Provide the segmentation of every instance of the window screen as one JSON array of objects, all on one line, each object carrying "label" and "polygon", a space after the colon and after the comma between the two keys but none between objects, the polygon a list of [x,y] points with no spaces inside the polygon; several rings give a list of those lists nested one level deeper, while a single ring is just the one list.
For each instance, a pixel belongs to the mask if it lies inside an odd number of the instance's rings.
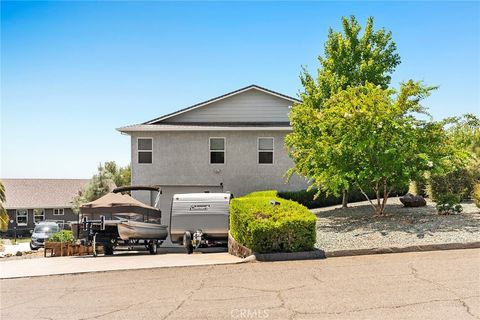
[{"label": "window screen", "polygon": [[137,147],[138,151],[138,163],[143,164],[151,164],[153,160],[153,140],[150,138],[138,138],[137,143],[138,143]]},{"label": "window screen", "polygon": [[210,138],[209,142],[210,156],[210,163],[213,164],[224,164],[225,162],[225,138]]},{"label": "window screen", "polygon": [[261,164],[273,164],[273,160],[274,156],[273,157],[274,149],[274,139],[272,138],[258,138],[258,163]]}]

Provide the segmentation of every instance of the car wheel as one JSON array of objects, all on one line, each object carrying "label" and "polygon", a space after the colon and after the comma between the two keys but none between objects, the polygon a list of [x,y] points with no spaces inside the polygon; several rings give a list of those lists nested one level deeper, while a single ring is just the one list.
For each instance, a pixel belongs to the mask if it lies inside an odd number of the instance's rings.
[{"label": "car wheel", "polygon": [[34,244],[30,243],[30,249],[33,250],[38,250],[39,248],[32,245]]}]

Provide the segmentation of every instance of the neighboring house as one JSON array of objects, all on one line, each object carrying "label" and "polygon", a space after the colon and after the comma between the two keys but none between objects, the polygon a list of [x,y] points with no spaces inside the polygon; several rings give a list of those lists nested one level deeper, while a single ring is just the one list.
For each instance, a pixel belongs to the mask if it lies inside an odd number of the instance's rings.
[{"label": "neighboring house", "polygon": [[72,207],[72,200],[78,193],[90,181],[87,179],[1,179],[5,187],[6,199],[5,207],[9,216],[9,220],[14,222],[9,222],[8,233],[12,234],[16,226],[18,234],[28,234],[34,227],[36,223],[47,220],[54,221],[61,223],[78,220],[78,215],[73,212]]},{"label": "neighboring house", "polygon": [[[132,185],[156,184],[162,186],[161,211],[169,213],[173,193],[200,192],[208,191],[213,192],[230,191],[237,197],[253,191],[269,189],[286,190],[299,190],[307,187],[306,180],[294,175],[289,182],[285,183],[285,172],[294,165],[287,152],[284,142],[285,135],[291,131],[288,115],[291,106],[300,101],[295,98],[254,85],[246,87],[141,124],[116,129],[131,136]],[[135,192],[134,197],[147,203],[151,202],[147,195],[143,196]]]}]

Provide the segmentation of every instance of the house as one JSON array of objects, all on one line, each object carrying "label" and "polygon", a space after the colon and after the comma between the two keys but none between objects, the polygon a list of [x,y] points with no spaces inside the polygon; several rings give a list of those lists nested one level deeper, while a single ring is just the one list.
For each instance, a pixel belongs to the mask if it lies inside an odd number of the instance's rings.
[{"label": "house", "polygon": [[87,179],[1,179],[5,187],[6,199],[5,207],[10,219],[7,234],[13,234],[15,226],[19,235],[26,235],[33,229],[36,223],[47,220],[62,223],[78,220],[78,215],[73,212],[72,207],[72,200],[78,193],[90,181]]},{"label": "house", "polygon": [[[286,190],[299,190],[307,187],[307,182],[302,178],[294,175],[287,184],[285,180],[285,172],[294,165],[284,145],[285,136],[291,131],[288,115],[291,106],[300,100],[256,85],[252,85],[140,124],[117,128],[121,132],[131,136],[132,185],[156,184],[162,186],[162,193],[160,201],[162,212],[169,212],[173,194],[193,192],[231,192],[237,197],[253,191],[269,189]],[[146,195],[134,192],[133,196],[147,204],[153,201]]]}]

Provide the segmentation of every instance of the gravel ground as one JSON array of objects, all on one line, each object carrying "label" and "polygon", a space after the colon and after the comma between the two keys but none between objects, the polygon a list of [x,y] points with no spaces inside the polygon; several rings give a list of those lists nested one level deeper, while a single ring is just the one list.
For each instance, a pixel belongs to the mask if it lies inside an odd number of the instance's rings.
[{"label": "gravel ground", "polygon": [[454,215],[437,215],[434,204],[430,202],[425,207],[415,208],[404,208],[397,197],[388,200],[385,217],[374,217],[371,206],[366,202],[362,202],[350,204],[348,209],[341,209],[341,206],[336,206],[311,210],[317,217],[317,247],[326,251],[354,249],[362,249],[396,247],[403,247],[415,245],[430,244],[463,243],[480,241],[480,210],[472,203],[462,203],[464,211],[460,214]]}]

